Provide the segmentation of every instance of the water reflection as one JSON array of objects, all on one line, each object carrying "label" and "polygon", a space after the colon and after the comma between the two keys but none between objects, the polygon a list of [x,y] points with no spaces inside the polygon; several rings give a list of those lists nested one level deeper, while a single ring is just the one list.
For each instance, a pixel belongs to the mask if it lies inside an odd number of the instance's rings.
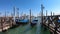
[{"label": "water reflection", "polygon": [[41,19],[40,18],[36,18],[38,19],[38,22],[36,26],[37,27],[36,32],[36,34],[40,34],[40,29],[41,25],[40,22],[41,24]]}]

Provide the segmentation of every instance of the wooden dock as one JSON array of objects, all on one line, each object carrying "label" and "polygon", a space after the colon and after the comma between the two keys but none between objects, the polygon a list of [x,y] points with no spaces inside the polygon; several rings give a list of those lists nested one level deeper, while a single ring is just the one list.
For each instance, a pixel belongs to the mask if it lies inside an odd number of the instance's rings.
[{"label": "wooden dock", "polygon": [[14,25],[13,17],[0,17],[0,32],[5,31],[12,27],[13,23]]},{"label": "wooden dock", "polygon": [[60,34],[60,23],[58,23],[58,19],[59,21],[60,19],[59,20],[60,15],[57,15],[53,16],[44,16],[43,20],[43,24],[42,22],[43,26],[47,27],[50,31],[51,34]]}]

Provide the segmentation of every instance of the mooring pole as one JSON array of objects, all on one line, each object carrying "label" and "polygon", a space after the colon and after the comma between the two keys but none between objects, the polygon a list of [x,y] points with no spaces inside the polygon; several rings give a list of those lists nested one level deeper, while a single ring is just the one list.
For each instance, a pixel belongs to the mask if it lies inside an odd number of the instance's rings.
[{"label": "mooring pole", "polygon": [[52,10],[51,12],[51,18],[52,16]]},{"label": "mooring pole", "polygon": [[47,15],[47,9],[46,11],[46,17]]},{"label": "mooring pole", "polygon": [[15,17],[16,19],[15,14],[15,7],[13,7],[14,15],[13,19],[14,17],[14,26],[16,24],[15,21]]},{"label": "mooring pole", "polygon": [[43,25],[43,10],[44,8],[42,3],[41,6],[41,10],[42,14],[41,12],[41,18],[42,22],[41,22]]},{"label": "mooring pole", "polygon": [[53,18],[52,14],[52,10],[51,13],[51,19],[50,20],[52,24],[52,16]]},{"label": "mooring pole", "polygon": [[53,11],[53,15],[54,17],[54,13]]},{"label": "mooring pole", "polygon": [[30,10],[30,24],[31,22],[31,8]]},{"label": "mooring pole", "polygon": [[[3,30],[3,26],[2,17],[0,17],[0,21],[2,32]],[[1,16],[1,12],[0,14]]]},{"label": "mooring pole", "polygon": [[19,18],[19,8],[17,8],[17,18]]}]

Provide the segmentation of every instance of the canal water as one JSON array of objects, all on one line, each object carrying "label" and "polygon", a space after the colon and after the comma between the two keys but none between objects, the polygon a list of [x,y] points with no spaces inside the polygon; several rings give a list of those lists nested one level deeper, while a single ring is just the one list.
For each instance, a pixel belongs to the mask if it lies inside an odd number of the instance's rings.
[{"label": "canal water", "polygon": [[41,20],[38,18],[39,21],[38,21],[37,25],[33,26],[33,27],[29,24],[21,25],[15,28],[11,29],[7,30],[9,31],[4,32],[0,32],[0,34],[50,34],[49,30],[44,30],[43,26],[42,28],[41,26],[40,22],[41,24]]}]

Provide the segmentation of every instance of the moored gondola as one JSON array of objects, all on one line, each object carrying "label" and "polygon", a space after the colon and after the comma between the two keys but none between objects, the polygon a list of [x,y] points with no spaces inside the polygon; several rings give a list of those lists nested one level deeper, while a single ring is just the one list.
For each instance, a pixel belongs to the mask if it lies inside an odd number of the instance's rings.
[{"label": "moored gondola", "polygon": [[29,20],[27,19],[16,19],[16,24],[25,24],[29,23]]},{"label": "moored gondola", "polygon": [[38,21],[39,20],[32,20],[31,25],[32,26],[36,25]]}]

